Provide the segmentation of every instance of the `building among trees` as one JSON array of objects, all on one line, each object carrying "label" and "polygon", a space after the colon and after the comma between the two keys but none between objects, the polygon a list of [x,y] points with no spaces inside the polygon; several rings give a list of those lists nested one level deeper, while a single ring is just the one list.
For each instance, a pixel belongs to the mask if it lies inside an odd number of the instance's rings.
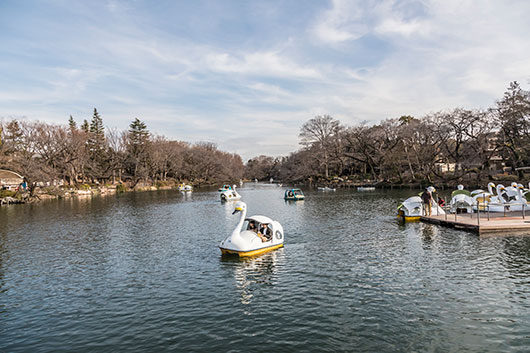
[{"label": "building among trees", "polygon": [[0,189],[14,190],[15,189],[22,183],[23,183],[24,179],[21,175],[15,172],[7,170],[1,169],[0,170]]}]

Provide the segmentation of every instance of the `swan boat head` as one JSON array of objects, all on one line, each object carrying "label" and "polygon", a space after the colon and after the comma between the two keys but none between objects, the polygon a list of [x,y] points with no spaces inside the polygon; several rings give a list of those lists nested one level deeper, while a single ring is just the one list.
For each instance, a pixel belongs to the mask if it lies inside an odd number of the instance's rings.
[{"label": "swan boat head", "polygon": [[501,184],[497,184],[496,188],[498,200],[501,204],[503,204],[507,202],[509,198],[508,197],[506,194],[506,188]]},{"label": "swan boat head", "polygon": [[494,194],[495,184],[493,182],[489,182],[488,185],[488,191],[490,194],[490,195],[494,196]]}]

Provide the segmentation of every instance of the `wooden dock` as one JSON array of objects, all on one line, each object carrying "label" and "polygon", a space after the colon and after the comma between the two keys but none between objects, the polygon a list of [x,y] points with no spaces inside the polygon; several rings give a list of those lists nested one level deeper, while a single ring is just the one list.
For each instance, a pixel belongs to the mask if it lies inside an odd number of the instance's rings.
[{"label": "wooden dock", "polygon": [[522,212],[507,212],[505,216],[503,213],[490,213],[489,216],[485,213],[480,213],[480,219],[476,213],[470,214],[455,214],[423,216],[419,219],[423,222],[435,224],[452,228],[464,230],[476,233],[480,235],[530,235],[530,212],[523,216]]}]

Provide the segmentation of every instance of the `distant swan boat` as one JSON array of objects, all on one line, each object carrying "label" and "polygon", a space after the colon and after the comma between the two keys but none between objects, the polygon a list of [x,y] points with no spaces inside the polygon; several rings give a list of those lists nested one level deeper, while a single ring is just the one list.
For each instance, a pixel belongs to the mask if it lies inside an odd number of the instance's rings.
[{"label": "distant swan boat", "polygon": [[223,191],[220,193],[220,197],[221,201],[237,201],[241,199],[241,195],[236,191],[236,186],[234,185],[230,189]]}]

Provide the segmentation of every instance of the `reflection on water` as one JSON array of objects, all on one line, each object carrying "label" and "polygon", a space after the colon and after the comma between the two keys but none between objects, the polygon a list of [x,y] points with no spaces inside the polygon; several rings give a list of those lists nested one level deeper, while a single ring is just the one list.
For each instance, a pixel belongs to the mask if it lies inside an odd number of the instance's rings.
[{"label": "reflection on water", "polygon": [[257,286],[266,285],[270,286],[274,285],[274,277],[278,263],[284,259],[284,249],[282,248],[276,251],[270,252],[257,257],[245,258],[240,259],[234,256],[222,256],[221,261],[230,264],[234,274],[236,286],[240,292],[241,298],[241,303],[246,305],[250,304],[254,295],[254,290]]},{"label": "reflection on water", "polygon": [[184,200],[189,201],[193,200],[193,192],[180,191],[181,195],[182,195]]},{"label": "reflection on water", "polygon": [[258,257],[243,259],[222,257],[218,246],[234,229],[240,216],[232,215],[234,202],[221,203],[216,188],[185,193],[170,191],[119,194],[111,196],[53,201],[35,205],[13,205],[0,208],[0,351],[15,352],[68,350],[77,352],[152,351],[365,351],[378,352],[415,351],[518,352],[527,350],[530,327],[530,237],[479,237],[473,234],[422,223],[398,224],[395,215],[396,205],[416,191],[380,191],[359,193],[348,189],[326,194],[304,189],[305,201],[285,202],[283,188],[250,183],[238,189],[248,206],[248,215],[262,214],[280,222],[285,230],[285,247]]},{"label": "reflection on water", "polygon": [[438,226],[435,226],[431,224],[422,224],[422,230],[421,232],[422,238],[425,244],[429,244],[433,242],[433,241],[438,235],[440,230]]},{"label": "reflection on water", "polygon": [[292,206],[303,207],[305,200],[296,200],[298,201],[292,200],[284,200],[285,204],[289,206]]}]

